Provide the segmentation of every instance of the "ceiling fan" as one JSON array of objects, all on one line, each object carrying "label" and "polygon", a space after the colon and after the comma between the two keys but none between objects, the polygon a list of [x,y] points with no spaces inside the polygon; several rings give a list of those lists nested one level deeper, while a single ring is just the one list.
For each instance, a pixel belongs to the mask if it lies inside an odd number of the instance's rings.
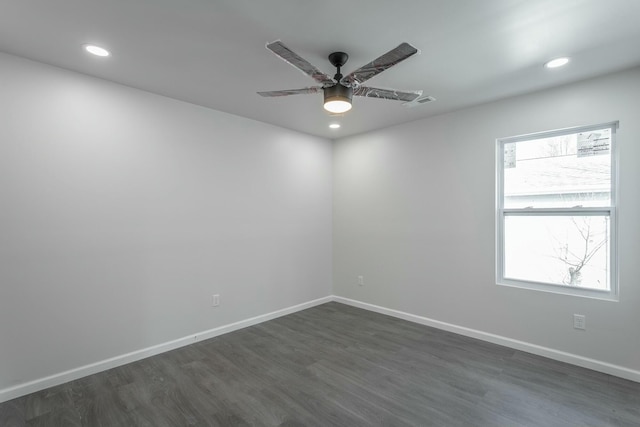
[{"label": "ceiling fan", "polygon": [[288,48],[280,41],[275,41],[265,46],[276,55],[312,78],[321,85],[297,89],[257,92],[264,97],[274,97],[323,92],[324,96],[324,108],[331,113],[343,113],[351,109],[352,95],[409,102],[413,101],[421,95],[423,91],[403,91],[362,86],[361,84],[391,67],[419,52],[416,48],[407,43],[403,43],[369,63],[345,76],[341,75],[341,69],[348,60],[348,55],[343,52],[333,52],[328,57],[330,63],[338,69],[333,78],[323,72]]}]

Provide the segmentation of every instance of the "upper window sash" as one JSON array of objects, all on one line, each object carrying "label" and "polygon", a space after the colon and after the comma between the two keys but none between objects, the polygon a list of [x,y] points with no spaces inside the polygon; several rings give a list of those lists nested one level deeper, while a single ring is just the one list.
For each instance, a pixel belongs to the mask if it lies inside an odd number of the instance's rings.
[{"label": "upper window sash", "polygon": [[[498,159],[497,176],[498,180],[497,205],[498,209],[529,209],[600,208],[616,206],[616,185],[615,132],[619,122],[611,122],[602,124],[578,127],[498,139]],[[599,154],[598,149],[606,151],[606,154]],[[581,175],[586,168],[588,172]]]}]

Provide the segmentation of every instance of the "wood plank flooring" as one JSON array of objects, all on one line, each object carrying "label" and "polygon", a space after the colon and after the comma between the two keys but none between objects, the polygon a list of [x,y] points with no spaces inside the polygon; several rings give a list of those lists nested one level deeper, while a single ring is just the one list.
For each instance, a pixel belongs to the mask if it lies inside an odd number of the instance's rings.
[{"label": "wood plank flooring", "polygon": [[499,346],[336,303],[323,305],[29,395],[0,404],[0,427],[29,426],[68,427],[139,426],[457,426],[640,426],[640,384]]}]

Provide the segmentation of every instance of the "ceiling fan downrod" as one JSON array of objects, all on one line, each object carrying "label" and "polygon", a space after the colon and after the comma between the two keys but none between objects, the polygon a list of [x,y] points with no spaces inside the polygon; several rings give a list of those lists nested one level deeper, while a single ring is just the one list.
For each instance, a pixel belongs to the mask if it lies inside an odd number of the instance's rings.
[{"label": "ceiling fan downrod", "polygon": [[334,77],[337,83],[339,83],[343,76],[341,73],[341,68],[345,65],[349,58],[347,53],[343,52],[333,52],[327,57],[332,65],[338,69]]}]

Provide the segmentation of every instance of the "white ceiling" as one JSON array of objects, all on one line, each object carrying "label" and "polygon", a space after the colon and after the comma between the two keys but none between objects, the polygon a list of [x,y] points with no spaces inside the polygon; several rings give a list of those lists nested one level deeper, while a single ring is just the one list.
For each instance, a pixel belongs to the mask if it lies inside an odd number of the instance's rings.
[{"label": "white ceiling", "polygon": [[[329,0],[319,1],[269,0],[0,0],[0,51],[10,53],[230,113],[332,139],[410,121],[440,113],[640,65],[640,0]],[[353,110],[339,117],[330,117],[322,108],[322,94],[262,99],[255,92],[313,86],[315,82],[265,49],[265,43],[278,40],[331,76],[336,72],[326,58],[330,52],[343,50],[351,56],[342,74],[352,71],[406,40],[422,52],[366,82],[370,86],[422,91],[438,101],[413,108],[402,107],[401,102],[355,97]],[[113,51],[109,59],[92,58],[81,50],[83,43],[96,43]],[[567,55],[573,60],[563,69],[547,70],[541,66],[547,59]],[[343,124],[340,130],[330,130],[327,125],[335,120]]]}]

